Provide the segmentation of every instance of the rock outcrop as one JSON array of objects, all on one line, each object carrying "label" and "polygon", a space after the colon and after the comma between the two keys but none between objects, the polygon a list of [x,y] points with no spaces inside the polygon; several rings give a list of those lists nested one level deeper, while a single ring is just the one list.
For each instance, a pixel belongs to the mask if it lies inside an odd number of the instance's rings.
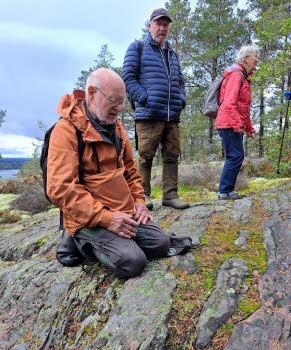
[{"label": "rock outcrop", "polygon": [[291,197],[290,192],[281,193],[277,194],[274,190],[268,192],[269,196],[263,200],[263,206],[268,212],[270,216],[263,226],[263,239],[268,255],[268,267],[266,272],[260,278],[259,283],[259,287],[261,303],[261,308],[248,318],[235,326],[233,333],[225,350],[253,350],[274,349],[286,350],[291,349],[291,315],[290,311],[291,301],[291,258],[290,254],[291,242],[291,231],[290,218],[291,210],[290,203]]},{"label": "rock outcrop", "polygon": [[237,309],[239,300],[243,290],[243,281],[246,276],[247,268],[246,262],[241,259],[235,258],[230,258],[232,259],[225,260],[218,272],[215,288],[204,305],[198,322],[196,345],[199,349],[207,346],[210,342],[217,329],[227,322],[232,315]]},{"label": "rock outcrop", "polygon": [[[138,277],[125,281],[114,277],[110,271],[98,263],[93,266],[64,268],[55,259],[55,250],[61,236],[58,226],[58,215],[56,211],[34,215],[32,219],[27,219],[13,225],[1,225],[0,264],[0,349],[7,350],[159,350],[174,350],[166,345],[169,332],[168,321],[171,316],[177,283],[177,271],[184,271],[188,274],[199,274],[199,267],[196,263],[195,250],[185,255],[151,261],[144,272]],[[259,288],[261,307],[248,318],[237,323],[224,350],[270,350],[279,349],[286,350],[291,348],[290,327],[290,261],[291,234],[290,229],[290,191],[285,187],[260,193],[256,198],[269,214],[262,228],[262,236],[268,255],[268,267],[266,272],[259,277]],[[211,350],[211,339],[215,334],[217,329],[236,312],[240,298],[245,292],[244,280],[247,269],[246,263],[240,259],[231,257],[222,264],[216,276],[214,287],[201,312],[196,341],[198,347],[208,346]],[[237,223],[247,223],[257,219],[251,216],[253,196],[236,202],[228,201],[216,201],[212,203],[196,205],[182,211],[161,207],[160,203],[155,203],[155,219],[167,230],[174,231],[176,235],[186,235],[191,237],[194,243],[199,243],[206,231],[213,214],[226,213]],[[237,241],[238,249],[248,249],[248,235],[244,234],[237,237],[243,239],[243,243]]]}]

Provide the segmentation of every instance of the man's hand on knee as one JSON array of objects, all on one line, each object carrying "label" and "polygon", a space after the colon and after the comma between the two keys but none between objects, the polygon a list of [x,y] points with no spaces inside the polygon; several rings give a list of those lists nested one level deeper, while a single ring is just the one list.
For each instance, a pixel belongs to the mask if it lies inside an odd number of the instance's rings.
[{"label": "man's hand on knee", "polygon": [[111,223],[107,228],[107,229],[121,237],[130,239],[131,238],[136,236],[138,223],[134,220],[133,221],[132,216],[122,212],[118,211],[112,213],[112,219]]},{"label": "man's hand on knee", "polygon": [[133,218],[137,223],[138,225],[142,224],[144,225],[146,224],[148,220],[153,221],[153,217],[149,212],[149,211],[144,205],[137,203],[135,203],[134,213],[134,217]]}]

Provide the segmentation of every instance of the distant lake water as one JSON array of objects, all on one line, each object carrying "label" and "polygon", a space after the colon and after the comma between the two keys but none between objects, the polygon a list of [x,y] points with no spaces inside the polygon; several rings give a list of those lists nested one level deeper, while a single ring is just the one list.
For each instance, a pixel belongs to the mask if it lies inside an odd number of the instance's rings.
[{"label": "distant lake water", "polygon": [[19,171],[25,163],[31,160],[30,158],[0,158],[0,179],[11,179],[16,177]]},{"label": "distant lake water", "polygon": [[9,179],[14,178],[16,177],[18,172],[19,172],[19,169],[9,169],[7,170],[0,170],[0,179]]}]

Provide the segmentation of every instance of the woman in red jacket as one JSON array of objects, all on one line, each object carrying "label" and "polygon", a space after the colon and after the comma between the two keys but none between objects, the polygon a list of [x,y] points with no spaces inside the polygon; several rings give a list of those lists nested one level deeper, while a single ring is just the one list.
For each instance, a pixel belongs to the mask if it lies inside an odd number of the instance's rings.
[{"label": "woman in red jacket", "polygon": [[220,180],[218,196],[219,199],[239,199],[243,197],[235,192],[235,183],[244,158],[243,139],[244,133],[248,137],[255,137],[255,132],[250,117],[251,96],[250,81],[250,77],[256,69],[258,61],[258,50],[251,46],[244,46],[238,51],[237,58],[238,62],[233,64],[224,71],[224,80],[221,87],[220,98],[220,105],[216,119],[215,126],[222,140],[222,144],[224,149],[226,158]]}]

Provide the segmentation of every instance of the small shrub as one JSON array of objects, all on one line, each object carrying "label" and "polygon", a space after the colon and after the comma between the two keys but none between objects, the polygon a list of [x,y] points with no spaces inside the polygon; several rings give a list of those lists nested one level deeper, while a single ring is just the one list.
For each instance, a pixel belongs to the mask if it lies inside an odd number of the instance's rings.
[{"label": "small shrub", "polygon": [[[206,162],[202,163],[195,162],[190,164],[183,164],[183,163],[179,165],[179,186],[200,186],[206,188],[211,191],[215,191],[217,190],[222,166],[222,162]],[[156,174],[152,181],[152,186],[161,186],[162,180],[161,170],[158,174]]]},{"label": "small shrub", "polygon": [[265,177],[275,172],[275,167],[274,163],[269,160],[263,158],[261,159],[250,159],[246,158],[244,162],[242,167],[242,171],[246,173],[248,176],[253,177]]},{"label": "small shrub", "polygon": [[26,175],[22,177],[19,178],[20,182],[22,180],[25,185],[32,185],[36,183],[42,185],[42,174],[38,173],[39,174],[32,174]]},{"label": "small shrub", "polygon": [[189,186],[200,186],[206,188],[211,191],[215,191],[217,190],[222,166],[222,162],[207,162],[202,163],[194,163],[187,165],[181,165],[179,169],[179,184]]},{"label": "small shrub", "polygon": [[17,179],[10,179],[8,180],[2,180],[0,184],[0,193],[3,194],[18,194],[23,193],[24,186],[22,181],[20,181]]},{"label": "small shrub", "polygon": [[11,208],[17,210],[26,211],[32,214],[34,214],[45,211],[47,210],[50,203],[46,198],[44,192],[42,185],[41,185],[37,183],[28,187],[26,191],[20,196],[14,200],[11,204]]},{"label": "small shrub", "polygon": [[[218,186],[221,173],[223,165],[223,162],[212,162],[206,161],[202,163],[195,162],[190,164],[179,164],[179,186],[197,186],[208,189],[210,191],[218,191]],[[240,172],[236,184],[236,189],[239,190],[245,189],[248,185],[249,180],[247,173]],[[152,186],[162,186],[162,181],[161,168],[160,171],[156,172],[151,181]]]},{"label": "small shrub", "polygon": [[243,172],[240,172],[237,178],[236,184],[235,185],[235,189],[238,190],[243,190],[247,188],[249,183],[249,179],[247,174]]},{"label": "small shrub", "polygon": [[41,171],[40,165],[39,158],[35,157],[29,161],[23,164],[23,165],[19,172],[19,175],[23,177],[30,176],[38,175]]},{"label": "small shrub", "polygon": [[21,220],[21,216],[19,214],[10,212],[9,210],[4,210],[0,211],[0,223],[3,224],[10,223],[14,223],[20,220]]},{"label": "small shrub", "polygon": [[[289,162],[281,162],[279,166],[279,169],[276,168],[276,172],[267,177],[270,178],[274,178],[283,177],[287,178],[288,176],[290,179],[291,175],[291,161],[287,161]],[[277,173],[277,169],[278,171],[279,170],[279,173]]]}]

